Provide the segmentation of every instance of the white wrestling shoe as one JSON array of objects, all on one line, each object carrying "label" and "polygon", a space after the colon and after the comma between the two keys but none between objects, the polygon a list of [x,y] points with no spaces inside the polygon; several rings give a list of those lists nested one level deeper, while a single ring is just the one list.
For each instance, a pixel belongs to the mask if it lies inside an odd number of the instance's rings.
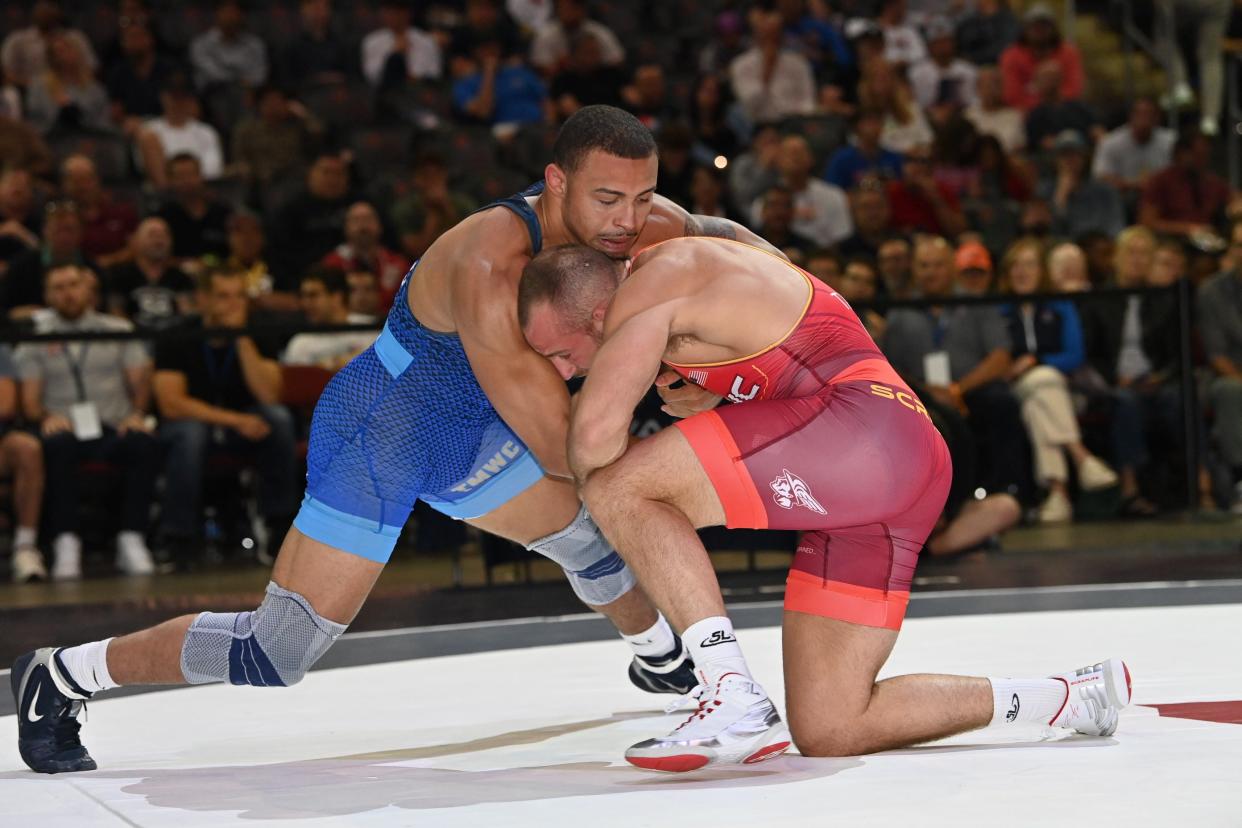
[{"label": "white wrestling shoe", "polygon": [[1131,702],[1131,677],[1123,660],[1115,658],[1067,673],[1055,675],[1050,678],[1065,682],[1067,689],[1067,699],[1062,708],[1049,722],[1050,726],[1068,728],[1083,734],[1095,736],[1111,736],[1116,730],[1120,711]]},{"label": "white wrestling shoe", "polygon": [[779,756],[790,747],[788,731],[771,701],[759,685],[740,673],[726,673],[710,684],[705,680],[691,695],[698,697],[698,707],[685,721],[665,737],[645,740],[630,747],[625,754],[627,762],[644,769],[671,772],[693,771],[709,764],[751,764]]}]

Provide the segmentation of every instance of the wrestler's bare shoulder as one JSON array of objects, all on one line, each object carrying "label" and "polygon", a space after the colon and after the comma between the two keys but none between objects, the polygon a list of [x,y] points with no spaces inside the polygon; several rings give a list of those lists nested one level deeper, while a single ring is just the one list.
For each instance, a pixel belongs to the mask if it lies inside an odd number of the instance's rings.
[{"label": "wrestler's bare shoulder", "polygon": [[531,253],[530,238],[523,222],[508,209],[493,209],[471,215],[439,237],[422,257],[409,290],[410,307],[415,317],[429,328],[443,332],[455,331],[463,305],[514,298],[521,272]]}]

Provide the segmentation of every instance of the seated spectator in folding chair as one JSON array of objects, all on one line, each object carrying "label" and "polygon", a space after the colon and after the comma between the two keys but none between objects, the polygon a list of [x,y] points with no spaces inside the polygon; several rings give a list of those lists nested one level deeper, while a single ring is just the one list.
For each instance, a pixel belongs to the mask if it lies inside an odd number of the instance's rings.
[{"label": "seated spectator in folding chair", "polygon": [[[161,342],[156,348],[154,394],[161,420],[160,437],[167,449],[166,482],[162,532],[166,545],[175,550],[192,547],[202,535],[202,492],[209,451],[217,448],[252,462],[258,477],[258,508],[272,538],[283,537],[297,508],[298,489],[296,478],[292,415],[281,405],[281,371],[272,348],[246,336]],[[247,324],[250,310],[243,274],[214,268],[203,275],[199,301],[205,328],[242,330]]]},{"label": "seated spectator in folding chair", "polygon": [[[54,580],[80,579],[82,546],[79,531],[79,465],[85,461],[102,461],[119,467],[123,476],[123,503],[116,547],[116,567],[127,574],[151,574],[155,569],[145,541],[158,466],[158,447],[150,423],[151,364],[143,344],[137,339],[114,341],[59,341],[22,343],[17,351],[24,415],[40,429],[46,468],[46,516],[48,533],[53,540]],[[77,265],[53,266],[45,275],[46,309],[35,315],[36,333],[116,332],[133,330],[129,322],[92,310],[87,270]]]},{"label": "seated spectator in folding chair", "polygon": [[0,473],[12,479],[12,495],[15,524],[10,565],[13,581],[20,583],[47,579],[47,573],[42,554],[37,545],[37,537],[44,487],[44,470],[42,449],[39,438],[15,425],[20,418],[18,372],[12,349],[6,345],[0,345]]},{"label": "seated spectator in folding chair", "polygon": [[[348,285],[344,271],[339,268],[321,265],[314,268],[303,278],[300,289],[301,308],[307,322],[313,326],[323,326],[374,323],[374,317],[351,313],[348,306]],[[295,335],[287,345],[281,361],[285,365],[316,366],[335,373],[374,342],[377,332],[343,332],[303,332]]]}]

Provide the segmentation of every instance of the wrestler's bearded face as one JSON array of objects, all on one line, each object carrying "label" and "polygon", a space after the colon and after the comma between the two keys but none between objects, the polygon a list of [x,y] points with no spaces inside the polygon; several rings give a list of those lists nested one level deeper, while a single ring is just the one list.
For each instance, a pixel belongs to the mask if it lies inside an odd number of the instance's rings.
[{"label": "wrestler's bearded face", "polygon": [[643,159],[627,159],[592,150],[575,171],[566,174],[562,211],[563,222],[576,241],[600,251],[615,259],[624,259],[631,255],[635,243],[642,232],[652,209],[658,170],[658,160],[655,154]]}]

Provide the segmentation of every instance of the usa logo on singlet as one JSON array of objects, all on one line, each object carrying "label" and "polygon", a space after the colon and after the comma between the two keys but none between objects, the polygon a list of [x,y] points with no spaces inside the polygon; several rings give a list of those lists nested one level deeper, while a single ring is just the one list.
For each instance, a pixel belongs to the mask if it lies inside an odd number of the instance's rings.
[{"label": "usa logo on singlet", "polygon": [[773,498],[775,503],[785,509],[791,509],[796,505],[801,506],[820,515],[827,515],[826,510],[813,496],[803,480],[786,469],[782,469],[783,473],[771,482],[770,486],[774,493]]}]

